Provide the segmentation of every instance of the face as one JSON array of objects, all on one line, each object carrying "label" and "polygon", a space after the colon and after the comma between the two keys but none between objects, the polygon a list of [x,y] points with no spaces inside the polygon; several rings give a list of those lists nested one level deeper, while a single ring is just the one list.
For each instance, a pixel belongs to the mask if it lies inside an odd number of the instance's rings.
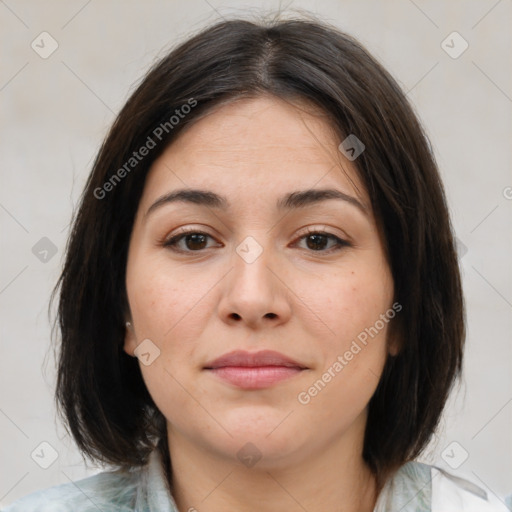
[{"label": "face", "polygon": [[[148,175],[130,240],[126,277],[132,327],[126,331],[125,352],[138,356],[144,381],[159,410],[166,416],[170,436],[178,437],[216,456],[236,460],[238,451],[250,441],[262,455],[267,468],[284,461],[295,461],[345,440],[348,444],[362,441],[368,403],[376,388],[389,350],[386,338],[389,321],[394,316],[392,279],[367,194],[352,164],[337,149],[340,142],[322,116],[274,98],[262,97],[225,104],[192,125],[155,161]],[[171,195],[182,189],[207,191],[209,195],[179,196],[173,201]],[[240,359],[217,359],[235,351],[242,351]],[[314,193],[325,189],[334,190],[329,196]]]}]

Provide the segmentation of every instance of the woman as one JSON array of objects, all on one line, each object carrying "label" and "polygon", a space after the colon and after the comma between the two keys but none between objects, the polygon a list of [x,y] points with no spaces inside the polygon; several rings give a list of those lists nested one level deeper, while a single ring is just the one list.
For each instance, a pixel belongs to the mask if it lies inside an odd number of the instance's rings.
[{"label": "woman", "polygon": [[356,40],[327,25],[304,20],[263,23],[235,20],[215,24],[179,46],[153,67],[119,114],[97,157],[76,217],[59,286],[59,324],[62,338],[57,387],[58,405],[81,451],[90,458],[117,466],[117,470],[35,493],[14,503],[9,510],[272,511],[506,511],[504,504],[474,484],[414,460],[430,440],[463,360],[464,308],[454,242],[443,189],[426,136],[398,84]]}]

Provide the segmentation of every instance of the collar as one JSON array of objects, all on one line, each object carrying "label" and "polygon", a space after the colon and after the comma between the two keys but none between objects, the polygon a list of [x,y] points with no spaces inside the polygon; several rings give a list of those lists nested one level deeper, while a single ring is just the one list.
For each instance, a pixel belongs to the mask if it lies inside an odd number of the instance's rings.
[{"label": "collar", "polygon": [[148,462],[143,471],[141,477],[141,485],[137,494],[137,499],[135,509],[136,512],[179,512],[175,501],[170,492],[168,484],[165,476],[162,457],[158,449],[151,451]]},{"label": "collar", "polygon": [[[499,500],[490,495],[471,482],[454,476],[436,467],[414,461],[405,464],[397,472],[385,485],[374,508],[374,512],[387,512],[393,510],[400,510],[404,512],[459,512],[463,510],[470,512],[510,512],[508,508]],[[162,456],[159,450],[155,449],[151,452],[148,462],[141,474],[141,484],[138,490],[134,512],[179,512],[177,505],[171,494],[165,474]]]}]

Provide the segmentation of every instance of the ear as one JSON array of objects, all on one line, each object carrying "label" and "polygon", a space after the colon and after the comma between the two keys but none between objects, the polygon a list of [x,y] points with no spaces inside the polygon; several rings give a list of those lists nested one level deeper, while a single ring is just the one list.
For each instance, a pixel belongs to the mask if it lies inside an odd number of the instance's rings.
[{"label": "ear", "polygon": [[[402,349],[404,336],[403,337],[403,332],[401,324],[397,325],[396,324],[392,326],[391,332],[388,332],[387,342],[387,346],[388,352],[390,356],[396,356],[400,353]],[[396,322],[396,318],[394,321]]]},{"label": "ear", "polygon": [[124,345],[123,347],[125,352],[130,356],[135,357],[134,352],[137,346],[137,340],[135,334],[134,328],[130,321],[127,321],[125,325],[125,334]]},{"label": "ear", "polygon": [[397,356],[400,351],[400,349],[399,345],[395,339],[393,339],[389,341],[388,346],[388,353],[392,356]]},{"label": "ear", "polygon": [[[402,350],[407,339],[407,334],[404,327],[404,317],[397,314],[401,312],[403,308],[401,304],[397,300],[389,309],[389,314],[387,315],[390,320],[388,327],[387,325],[386,341],[387,349],[389,356],[394,357],[398,356]],[[395,314],[391,315],[391,310]]]}]

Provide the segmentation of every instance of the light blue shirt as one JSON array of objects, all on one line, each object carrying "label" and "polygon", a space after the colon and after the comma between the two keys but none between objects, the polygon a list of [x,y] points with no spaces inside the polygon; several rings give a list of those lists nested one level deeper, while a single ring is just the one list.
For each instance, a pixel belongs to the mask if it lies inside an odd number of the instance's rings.
[{"label": "light blue shirt", "polygon": [[[18,500],[3,510],[3,512],[99,512],[179,512],[176,504],[168,488],[160,453],[156,449],[151,455],[146,466],[127,471],[107,471],[72,483],[68,483],[35,492]],[[512,509],[512,495],[507,499],[508,508],[504,501],[466,480],[454,476],[436,467],[416,462],[409,462],[400,468],[386,484],[378,499],[374,512],[508,512]]]}]

